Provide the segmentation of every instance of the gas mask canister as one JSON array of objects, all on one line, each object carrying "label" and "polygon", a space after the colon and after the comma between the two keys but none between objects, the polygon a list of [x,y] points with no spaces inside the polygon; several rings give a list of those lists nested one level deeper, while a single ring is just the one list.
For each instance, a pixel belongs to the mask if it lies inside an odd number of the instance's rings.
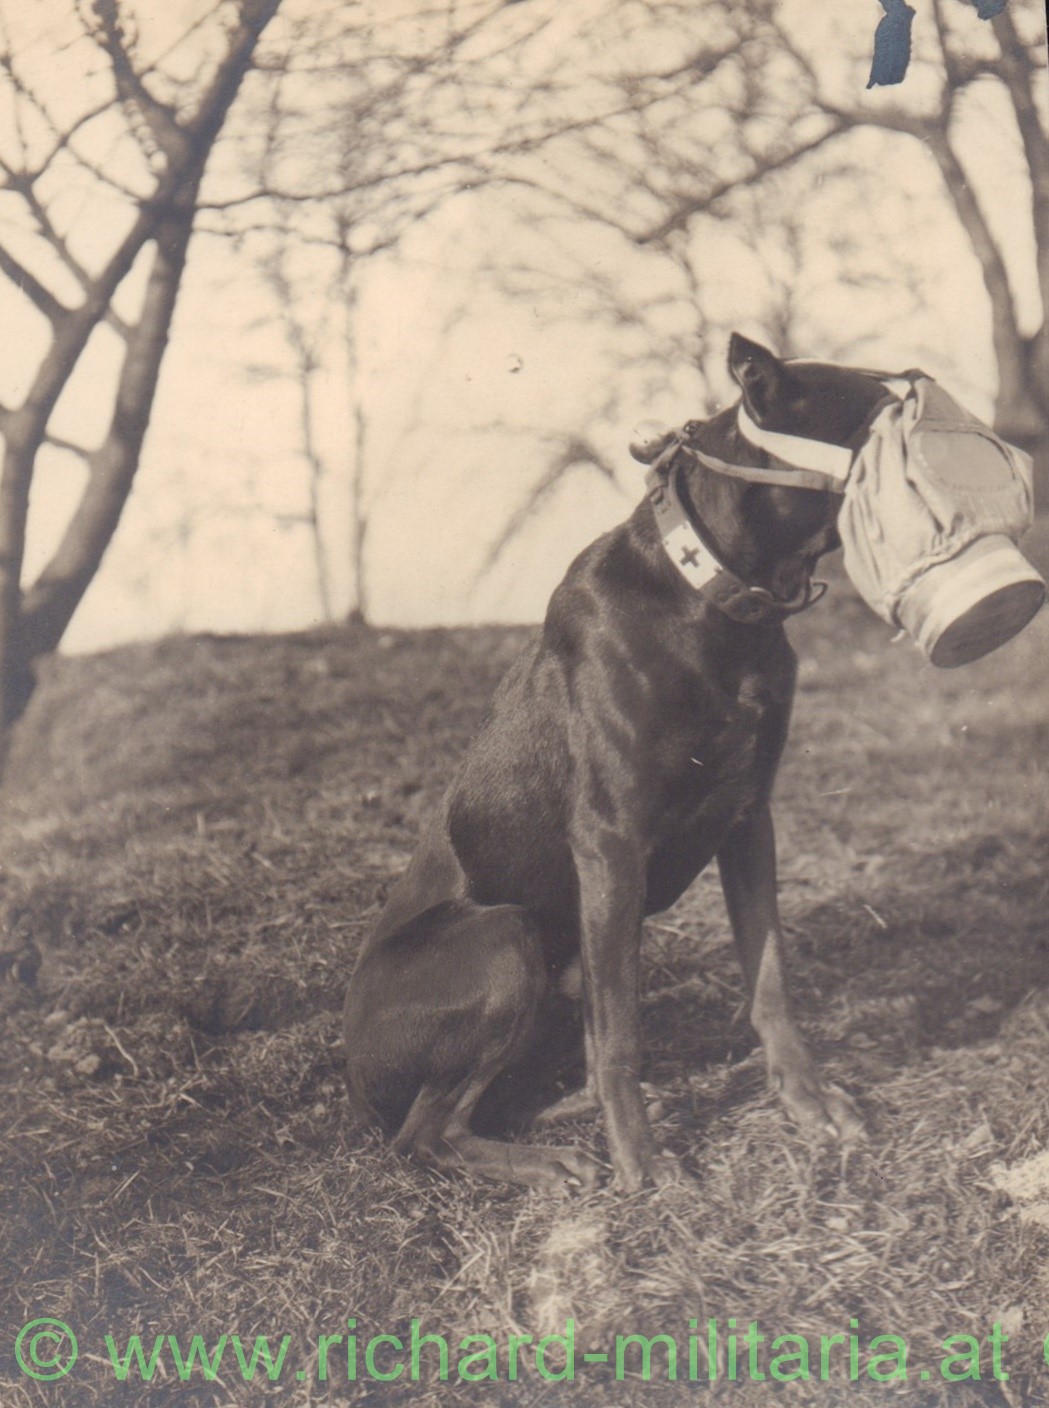
[{"label": "gas mask canister", "polygon": [[881,618],[904,628],[935,666],[952,667],[971,662],[1006,643],[1030,621],[1045,600],[1046,585],[1015,544],[1033,518],[1031,458],[1003,441],[930,378],[916,374],[903,398],[881,409],[851,467],[838,520],[846,571],[861,595]]},{"label": "gas mask canister", "polygon": [[862,597],[882,619],[905,629],[935,666],[952,667],[971,662],[1003,645],[1028,623],[1046,599],[1046,584],[1015,544],[1033,517],[1032,461],[963,408],[934,380],[917,371],[883,379],[892,397],[877,411],[861,446],[853,451],[760,429],[740,407],[739,426],[744,436],[782,461],[802,469],[797,482],[836,490],[844,496],[837,523],[843,546],[845,570]]}]

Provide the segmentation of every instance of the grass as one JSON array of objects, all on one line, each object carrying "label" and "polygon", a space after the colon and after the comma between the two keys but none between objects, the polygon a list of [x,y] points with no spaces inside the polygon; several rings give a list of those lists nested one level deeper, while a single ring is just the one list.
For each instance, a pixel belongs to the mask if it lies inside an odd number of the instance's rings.
[{"label": "grass", "polygon": [[[268,638],[183,638],[52,664],[14,743],[0,819],[3,1004],[2,1329],[4,1408],[44,1405],[459,1404],[585,1408],[702,1401],[954,1405],[1037,1403],[1049,1380],[1041,1345],[1049,1324],[1049,826],[1049,612],[1002,652],[960,672],[936,673],[868,613],[839,579],[831,596],[793,630],[803,665],[794,727],[776,798],[782,901],[798,1008],[826,1071],[859,1098],[872,1136],[848,1156],[797,1136],[766,1091],[714,876],[703,876],[673,911],[649,924],[644,971],[647,1074],[659,1137],[682,1156],[699,1187],[625,1196],[604,1190],[566,1202],[430,1174],[348,1127],[339,1063],[338,1010],[356,947],[525,634],[515,629],[383,632],[357,627]],[[467,1334],[552,1334],[574,1319],[578,1349],[610,1349],[616,1333],[671,1334],[685,1347],[689,1320],[721,1322],[723,1356],[729,1316],[768,1335],[903,1335],[910,1359],[907,1383],[848,1382],[847,1348],[832,1351],[830,1383],[735,1382],[664,1384],[579,1363],[576,1380],[440,1384],[432,1370],[419,1384],[348,1382],[340,1348],[327,1383],[317,1382],[317,1336],[342,1332],[350,1316],[360,1337],[405,1331],[413,1316],[454,1343]],[[245,1383],[229,1350],[216,1380],[181,1378],[167,1348],[150,1383],[116,1382],[103,1337],[201,1336],[213,1347],[221,1334],[292,1336],[280,1381]],[[79,1336],[80,1362],[57,1383],[30,1383],[8,1352],[22,1323],[45,1314],[65,1320]],[[986,1338],[995,1319],[1007,1328],[1006,1383],[994,1383],[985,1342],[979,1382],[943,1383],[941,1341],[954,1333]],[[599,1126],[583,1120],[569,1134],[602,1157]],[[1031,551],[1049,565],[1049,532],[1040,531]]]}]

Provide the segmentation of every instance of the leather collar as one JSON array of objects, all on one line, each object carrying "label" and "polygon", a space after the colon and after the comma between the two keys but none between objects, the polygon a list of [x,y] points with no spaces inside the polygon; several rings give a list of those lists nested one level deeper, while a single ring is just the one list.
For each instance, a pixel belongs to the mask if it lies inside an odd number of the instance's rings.
[{"label": "leather collar", "polygon": [[765,588],[749,584],[728,569],[720,560],[686,509],[678,487],[680,467],[674,463],[681,444],[675,443],[657,459],[646,475],[648,494],[664,549],[671,561],[690,586],[732,620],[748,625],[763,626],[776,625],[815,604],[827,590],[827,583],[807,581],[799,594],[789,602],[778,598]]}]

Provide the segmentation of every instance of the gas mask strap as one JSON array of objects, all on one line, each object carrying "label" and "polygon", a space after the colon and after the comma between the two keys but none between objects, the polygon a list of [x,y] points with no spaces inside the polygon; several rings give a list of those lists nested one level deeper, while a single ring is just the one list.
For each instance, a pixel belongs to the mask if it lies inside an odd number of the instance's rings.
[{"label": "gas mask strap", "polygon": [[752,483],[792,489],[804,489],[843,494],[845,485],[843,480],[811,469],[799,468],[780,460],[767,467],[748,466],[725,461],[686,442],[681,448],[706,468],[723,475]]}]

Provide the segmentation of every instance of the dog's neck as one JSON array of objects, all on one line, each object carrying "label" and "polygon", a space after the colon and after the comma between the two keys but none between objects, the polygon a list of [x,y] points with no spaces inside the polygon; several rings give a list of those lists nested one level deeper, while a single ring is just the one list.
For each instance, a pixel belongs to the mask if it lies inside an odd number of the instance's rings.
[{"label": "dog's neck", "polygon": [[[764,587],[780,599],[791,600],[803,589],[819,557],[837,542],[835,522],[840,500],[831,493],[806,489],[785,489],[749,483],[706,468],[692,459],[681,475],[679,486],[686,508],[697,530],[724,565],[751,585]],[[734,405],[703,424],[702,447],[712,455],[730,462],[755,463],[755,448],[739,435]],[[768,464],[768,456],[758,450],[758,463]]]}]

